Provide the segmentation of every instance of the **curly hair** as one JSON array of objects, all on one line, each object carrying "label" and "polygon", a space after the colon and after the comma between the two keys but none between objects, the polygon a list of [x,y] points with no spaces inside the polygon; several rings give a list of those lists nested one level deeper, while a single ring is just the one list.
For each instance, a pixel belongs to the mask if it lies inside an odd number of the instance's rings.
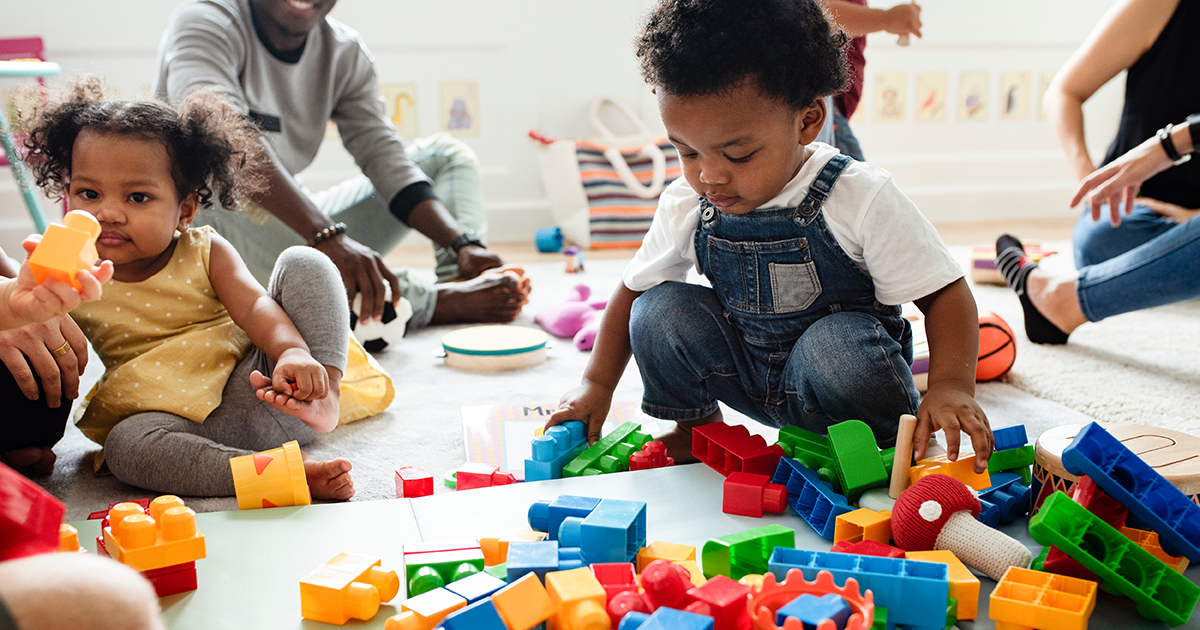
[{"label": "curly hair", "polygon": [[812,105],[817,99],[843,90],[850,76],[844,49],[850,38],[831,23],[817,0],[661,0],[650,13],[635,43],[643,77],[651,86],[676,95],[703,95],[720,93],[753,78],[765,94],[798,109]]},{"label": "curly hair", "polygon": [[[251,120],[228,101],[224,93],[215,89],[197,89],[185,96],[178,109],[159,101],[109,101],[104,98],[104,83],[96,77],[81,77],[60,93],[21,113],[21,123],[29,135],[25,140],[26,160],[38,185],[53,197],[60,198],[68,192],[74,144],[80,133],[87,129],[98,133],[136,136],[163,144],[171,161],[170,169],[179,200],[194,192],[202,206],[211,207],[214,199],[227,209],[236,209],[241,198],[266,189],[266,157],[261,143],[259,130]],[[35,104],[43,98],[25,100]]]}]

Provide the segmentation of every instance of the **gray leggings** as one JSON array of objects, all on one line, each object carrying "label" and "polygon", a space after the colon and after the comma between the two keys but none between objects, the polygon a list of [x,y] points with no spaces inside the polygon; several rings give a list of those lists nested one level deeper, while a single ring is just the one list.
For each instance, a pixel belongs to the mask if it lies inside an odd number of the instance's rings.
[{"label": "gray leggings", "polygon": [[[297,418],[278,411],[257,398],[248,378],[254,369],[269,376],[275,365],[262,351],[252,346],[235,368],[223,390],[221,403],[202,424],[169,413],[149,412],[130,416],[114,426],[105,443],[105,458],[114,476],[125,483],[157,492],[193,496],[231,496],[235,494],[229,458],[278,447],[286,441],[296,440],[303,446],[318,434]],[[268,292],[292,320],[317,362],[345,371],[348,350],[349,318],[343,283],[334,264],[323,254],[312,248],[292,247],[281,253],[270,280]]]}]

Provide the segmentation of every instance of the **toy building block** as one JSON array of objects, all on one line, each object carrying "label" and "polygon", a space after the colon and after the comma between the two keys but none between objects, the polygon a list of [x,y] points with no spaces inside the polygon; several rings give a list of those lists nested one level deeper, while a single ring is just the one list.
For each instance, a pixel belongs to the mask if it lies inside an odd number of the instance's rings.
[{"label": "toy building block", "polygon": [[[113,507],[121,503],[134,503],[142,507],[144,510],[149,508],[149,504],[151,500],[149,497],[130,501],[121,501],[110,503],[106,509],[93,512],[88,515],[87,520],[94,520],[107,519],[109,515],[109,511]],[[108,525],[108,522],[102,523],[102,527]]]},{"label": "toy building block", "polygon": [[629,466],[630,470],[640,470],[660,468],[674,465],[674,458],[668,456],[665,444],[660,441],[654,440],[645,444],[640,451],[633,453],[630,457]]},{"label": "toy building block", "polygon": [[892,537],[891,528],[891,515],[890,511],[879,512],[872,510],[862,508],[837,516],[835,521],[834,542],[844,542],[854,543],[866,540],[872,540],[886,545],[891,542]]},{"label": "toy building block", "polygon": [[989,617],[996,622],[996,628],[1033,628],[1037,630],[1086,630],[1089,618],[1095,606],[1097,597],[1097,584],[1091,581],[1025,569],[1013,566],[997,584],[990,597]]},{"label": "toy building block", "polygon": [[620,625],[621,630],[712,630],[714,626],[714,619],[705,615],[668,608],[660,608],[652,614],[632,613],[628,616],[629,621]]},{"label": "toy building block", "polygon": [[339,625],[343,625],[351,618],[369,620],[377,613],[381,602],[390,600],[398,594],[400,584],[396,572],[382,570],[380,558],[343,552],[315,569],[307,576],[300,580],[301,614],[306,619]]},{"label": "toy building block", "polygon": [[610,619],[606,611],[607,597],[603,587],[588,566],[575,569],[548,573],[545,577],[546,592],[558,610],[550,619],[547,625],[547,630],[602,630],[611,627]]},{"label": "toy building block", "polygon": [[1019,476],[1008,471],[990,476],[992,486],[977,493],[982,508],[978,520],[992,527],[999,523],[1008,523],[1028,513],[1031,505],[1032,492],[1029,486],[1022,484]]},{"label": "toy building block", "polygon": [[449,591],[466,599],[470,604],[490,596],[507,584],[504,580],[485,572],[478,572],[449,584],[445,588]]},{"label": "toy building block", "polygon": [[385,630],[433,630],[443,618],[452,612],[467,607],[467,601],[461,597],[443,588],[439,588],[416,596],[408,597],[401,605],[401,612],[387,619],[384,626]]},{"label": "toy building block", "polygon": [[1093,422],[1077,434],[1073,442],[1063,451],[1062,460],[1067,472],[1077,476],[1086,475],[1092,478],[1103,490],[1121,503],[1144,524],[1158,533],[1164,550],[1171,555],[1183,555],[1193,562],[1200,561],[1200,507],[1098,424]]},{"label": "toy building block", "polygon": [[700,460],[725,476],[736,471],[769,475],[775,471],[779,460],[783,455],[783,449],[777,445],[768,446],[761,436],[751,435],[746,427],[741,425],[729,425],[722,422],[716,422],[694,428],[692,435],[692,453]]},{"label": "toy building block", "polygon": [[603,499],[586,517],[567,516],[563,519],[559,531],[559,542],[561,547],[579,547],[586,563],[603,562],[632,562],[646,541],[646,506],[644,502]]},{"label": "toy building block", "polygon": [[904,558],[908,556],[906,551],[890,545],[873,540],[868,539],[853,543],[842,541],[835,543],[831,549],[831,552],[894,558]]},{"label": "toy building block", "polygon": [[787,490],[785,486],[771,483],[769,475],[739,472],[732,472],[725,480],[723,486],[723,502],[722,509],[724,513],[760,518],[765,511],[780,514],[787,508]]},{"label": "toy building block", "polygon": [[1144,549],[1176,571],[1182,574],[1187,568],[1190,562],[1187,558],[1179,556],[1172,556],[1164,551],[1159,543],[1158,536],[1155,532],[1126,527],[1122,527],[1119,531],[1140,547]]},{"label": "toy building block", "polygon": [[853,555],[779,547],[775,549],[769,562],[770,571],[776,578],[798,568],[806,579],[817,579],[820,572],[827,571],[835,581],[844,583],[848,578],[854,578],[859,588],[874,593],[874,601],[889,609],[889,623],[934,629],[945,627],[945,613],[949,598],[948,566],[943,564],[877,557]]},{"label": "toy building block", "polygon": [[638,551],[636,558],[638,574],[642,572],[648,564],[656,560],[667,560],[671,562],[677,562],[696,561],[696,550],[694,546],[660,541],[655,541]]},{"label": "toy building block", "polygon": [[74,527],[65,523],[61,523],[59,530],[58,546],[56,551],[61,552],[66,552],[87,553],[86,549],[80,546],[78,536],[78,530]]},{"label": "toy building block", "polygon": [[703,545],[701,552],[701,565],[706,578],[724,575],[736,580],[748,574],[764,574],[768,567],[768,559],[775,547],[795,547],[795,533],[792,529],[776,524],[766,526],[710,540]]},{"label": "toy building block", "polygon": [[538,576],[532,573],[528,573],[492,595],[492,601],[509,630],[529,630],[550,618],[558,608],[546,591]]},{"label": "toy building block", "polygon": [[579,548],[561,548],[557,540],[512,542],[509,547],[508,559],[506,563],[507,581],[511,583],[528,573],[536,574],[537,578],[544,580],[546,574],[556,571],[563,571],[583,567],[585,563]]},{"label": "toy building block", "polygon": [[907,559],[928,562],[946,564],[948,568],[948,577],[950,585],[950,597],[958,601],[955,616],[959,620],[972,620],[976,618],[978,610],[978,602],[981,582],[951,551],[941,550],[933,551],[916,551],[907,553]]},{"label": "toy building block", "polygon": [[611,433],[589,447],[581,454],[563,467],[563,477],[570,477],[618,472],[629,470],[629,461],[632,454],[641,450],[643,446],[653,440],[649,435],[638,430],[641,426],[634,422],[624,422]]},{"label": "toy building block", "polygon": [[108,556],[139,571],[146,571],[191,562],[206,556],[204,535],[196,530],[196,516],[194,511],[186,507],[178,497],[166,495],[154,500],[146,512],[136,503],[119,504],[110,510],[109,525],[102,528],[105,550]]},{"label": "toy building block", "polygon": [[868,488],[886,486],[889,481],[873,433],[867,424],[859,420],[848,420],[828,427],[828,436],[830,448],[837,463],[836,470],[843,495],[852,500]]},{"label": "toy building block", "polygon": [[993,474],[1008,471],[1014,471],[1018,469],[1027,468],[1033,465],[1034,461],[1035,448],[1032,444],[1005,450],[995,450],[989,458],[988,463],[988,473]]},{"label": "toy building block", "polygon": [[679,565],[660,560],[651,563],[641,575],[642,592],[634,591],[621,592],[613,596],[607,607],[608,613],[614,625],[622,624],[626,616],[635,612],[650,614],[662,607],[682,609],[692,602],[689,592],[693,586],[687,571]]},{"label": "toy building block", "polygon": [[707,579],[704,575],[698,564],[693,560],[689,561],[677,562],[673,563],[687,570],[691,577],[691,581],[694,586],[699,586],[706,583]]},{"label": "toy building block", "polygon": [[404,545],[404,558],[407,595],[411,597],[446,585],[483,571],[485,565],[482,551],[476,542],[468,540],[458,543],[421,543],[413,545],[408,544]]},{"label": "toy building block", "polygon": [[1018,448],[1028,444],[1028,439],[1025,425],[1015,425],[992,430],[994,441],[994,451],[1000,451]]},{"label": "toy building block", "polygon": [[530,526],[534,531],[547,533],[550,540],[557,540],[562,521],[568,517],[586,517],[600,503],[601,499],[597,498],[568,495],[561,495],[552,501],[540,500],[530,505],[527,514],[527,519]]},{"label": "toy building block", "polygon": [[978,473],[974,471],[974,457],[964,453],[962,453],[957,461],[950,462],[946,455],[939,455],[921,460],[911,467],[909,475],[910,487],[923,477],[934,474],[946,475],[957,479],[966,485],[977,491],[983,490],[991,486],[990,476],[988,472]]},{"label": "toy building block", "polygon": [[618,593],[631,591],[636,593],[638,589],[638,582],[633,563],[592,563],[590,567],[597,580],[605,590],[606,596],[606,602]]},{"label": "toy building block", "polygon": [[77,271],[89,269],[95,264],[99,257],[95,246],[95,242],[101,231],[100,223],[90,214],[82,211],[71,211],[64,216],[62,224],[50,224],[29,260],[30,267],[39,285],[51,278],[72,286],[77,290],[83,289],[76,278]]},{"label": "toy building block", "polygon": [[154,587],[157,597],[163,597],[196,590],[198,586],[197,574],[194,561],[181,564],[141,572],[144,578]]},{"label": "toy building block", "polygon": [[506,561],[509,544],[514,541],[538,541],[547,539],[547,533],[534,531],[532,529],[510,528],[499,538],[480,538],[478,542],[485,559],[485,565],[489,567],[504,563]]},{"label": "toy building block", "polygon": [[1172,626],[1185,624],[1200,599],[1200,586],[1169,568],[1161,561],[1062,493],[1057,492],[1050,495],[1036,514],[1030,518],[1029,531],[1034,540],[1044,545],[1054,545],[1098,576],[1105,590],[1127,596],[1135,601],[1139,614],[1146,618],[1161,620]]},{"label": "toy building block", "polygon": [[[815,580],[808,581],[798,568],[788,571],[784,582],[778,582],[774,574],[765,575],[761,583],[751,588],[746,608],[752,612],[752,621],[755,628],[766,630],[777,630],[773,612],[804,593],[820,596],[831,594],[839,595],[852,610],[843,630],[869,630],[881,615],[874,601],[874,594],[868,591],[860,591],[860,585],[854,581],[848,581],[841,587],[837,586],[831,573],[827,571],[819,571]],[[798,630],[804,626],[799,621],[785,622],[785,630]],[[832,630],[838,626],[831,622],[817,627],[817,630]]]},{"label": "toy building block", "polygon": [[512,484],[516,482],[515,476],[511,473],[500,471],[498,466],[492,466],[479,462],[466,462],[456,472],[456,491],[461,491],[473,489]]},{"label": "toy building block", "polygon": [[562,468],[580,455],[588,448],[586,430],[582,422],[570,421],[546,430],[543,435],[535,436],[531,442],[531,457],[525,460],[525,473],[524,480],[528,482],[562,478]]},{"label": "toy building block", "polygon": [[0,560],[13,559],[35,554],[55,551],[59,547],[60,527],[65,511],[65,505],[23,475],[4,464],[0,463]]},{"label": "toy building block", "polygon": [[827,620],[833,621],[836,628],[841,629],[845,627],[850,615],[850,607],[841,596],[831,593],[821,596],[805,593],[776,610],[776,624],[780,626],[784,625],[786,619],[791,618],[799,620],[806,629],[815,629],[818,625]]},{"label": "toy building block", "polygon": [[433,495],[433,476],[422,468],[418,467],[405,466],[395,471],[396,498],[409,498]]},{"label": "toy building block", "polygon": [[829,445],[829,438],[795,426],[790,425],[781,428],[776,444],[782,448],[785,456],[795,459],[807,468],[818,471],[822,480],[832,484],[837,483],[836,463]]},{"label": "toy building block", "polygon": [[482,599],[450,613],[444,617],[438,627],[447,630],[508,630],[493,603],[490,599]]},{"label": "toy building block", "polygon": [[723,576],[717,576],[701,585],[691,588],[688,592],[688,597],[693,601],[686,607],[687,611],[712,617],[714,621],[714,630],[739,630],[750,627],[751,624],[746,602],[751,587]]},{"label": "toy building block", "polygon": [[853,511],[844,496],[835,492],[830,484],[820,479],[817,472],[805,467],[795,460],[782,457],[772,479],[773,483],[782,484],[787,488],[789,505],[820,535],[828,540],[833,540],[837,516]]},{"label": "toy building block", "polygon": [[310,505],[311,499],[299,445],[297,441],[290,441],[278,448],[230,459],[239,510],[263,508]]}]

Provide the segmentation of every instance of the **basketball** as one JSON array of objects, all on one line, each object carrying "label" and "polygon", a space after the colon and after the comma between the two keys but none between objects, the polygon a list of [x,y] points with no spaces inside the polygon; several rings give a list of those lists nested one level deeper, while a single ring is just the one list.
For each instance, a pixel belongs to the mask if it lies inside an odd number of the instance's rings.
[{"label": "basketball", "polygon": [[979,311],[979,352],[976,375],[977,381],[991,381],[999,378],[1010,370],[1015,360],[1016,352],[1016,344],[1014,334],[1006,322],[993,311]]}]

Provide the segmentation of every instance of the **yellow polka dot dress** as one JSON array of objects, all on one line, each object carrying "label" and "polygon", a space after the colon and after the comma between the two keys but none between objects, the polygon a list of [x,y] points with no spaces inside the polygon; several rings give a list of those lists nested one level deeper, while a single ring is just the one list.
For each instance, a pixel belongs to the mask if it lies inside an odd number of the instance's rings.
[{"label": "yellow polka dot dress", "polygon": [[145,411],[164,411],[201,423],[221,402],[223,387],[236,364],[251,345],[245,333],[231,319],[212,286],[208,271],[212,228],[191,228],[180,236],[170,263],[146,281],[130,283],[111,281],[104,286],[101,300],[78,306],[71,314],[103,362],[106,372],[76,414],[76,424],[88,438],[102,445],[111,429],[124,418]]}]

